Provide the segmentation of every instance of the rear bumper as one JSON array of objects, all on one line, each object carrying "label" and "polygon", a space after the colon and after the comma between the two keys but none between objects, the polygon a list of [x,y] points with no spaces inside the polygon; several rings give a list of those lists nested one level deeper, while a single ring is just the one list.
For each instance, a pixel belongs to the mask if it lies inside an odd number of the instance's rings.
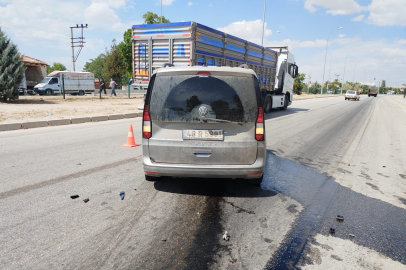
[{"label": "rear bumper", "polygon": [[[264,171],[266,159],[266,151],[265,147],[260,147],[257,159],[253,164],[247,165],[206,165],[184,164],[153,163],[152,163],[148,154],[148,144],[143,144],[143,166],[145,174],[149,176],[158,177],[166,176],[169,177],[188,177],[211,178],[241,178],[248,179],[261,177]],[[261,144],[265,145],[263,141]]]}]

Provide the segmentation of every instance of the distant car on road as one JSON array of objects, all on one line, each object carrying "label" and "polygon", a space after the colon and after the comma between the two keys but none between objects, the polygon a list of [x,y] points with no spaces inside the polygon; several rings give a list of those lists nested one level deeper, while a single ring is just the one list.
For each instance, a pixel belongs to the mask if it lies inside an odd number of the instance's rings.
[{"label": "distant car on road", "polygon": [[360,100],[360,97],[358,91],[350,90],[348,90],[345,95],[345,100],[351,100],[349,99],[356,100]]},{"label": "distant car on road", "polygon": [[240,67],[213,67],[196,66],[192,67],[167,67],[158,69],[151,78],[144,105],[142,134],[143,166],[146,180],[158,180],[160,176],[179,177],[232,178],[243,178],[255,183],[262,181],[266,158],[266,144],[264,115],[262,105],[261,92],[256,73],[251,69]]},{"label": "distant car on road", "polygon": [[327,94],[334,94],[334,91],[332,90],[327,90]]}]

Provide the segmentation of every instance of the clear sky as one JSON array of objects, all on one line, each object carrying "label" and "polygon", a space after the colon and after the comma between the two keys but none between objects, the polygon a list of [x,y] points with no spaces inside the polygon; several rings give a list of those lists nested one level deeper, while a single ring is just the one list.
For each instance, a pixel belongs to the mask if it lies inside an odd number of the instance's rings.
[{"label": "clear sky", "polygon": [[[398,86],[406,83],[406,0],[267,0],[265,20],[266,24],[264,46],[283,46],[287,44],[294,54],[300,73],[306,73],[306,83],[310,75],[312,81],[322,82],[325,63],[325,80],[338,78],[350,81],[371,82],[385,80],[387,85]],[[160,14],[161,10],[160,0],[0,0],[0,26],[18,47],[21,53],[46,62],[50,65],[55,62],[59,62],[72,70],[70,35],[70,27],[79,24],[89,24],[88,28],[84,30],[85,46],[80,54],[76,64],[76,70],[81,71],[86,62],[104,52],[115,38],[119,43],[122,39],[124,31],[133,25],[143,23],[142,15],[149,11]],[[162,0],[162,14],[172,22],[185,21],[194,21],[261,45],[264,0]],[[326,41],[329,36],[329,43],[327,57],[325,62]],[[74,36],[79,36],[79,30],[74,30]],[[340,27],[344,29],[334,31]]]}]

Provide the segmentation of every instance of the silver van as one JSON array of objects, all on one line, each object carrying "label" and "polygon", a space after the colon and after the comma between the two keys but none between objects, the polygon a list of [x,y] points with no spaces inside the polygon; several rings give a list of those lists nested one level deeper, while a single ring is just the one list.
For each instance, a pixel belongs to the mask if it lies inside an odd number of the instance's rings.
[{"label": "silver van", "polygon": [[144,106],[142,147],[143,153],[143,166],[146,180],[158,180],[161,176],[178,177],[235,178],[255,179],[254,183],[262,180],[266,156],[265,124],[260,91],[258,80],[254,71],[250,69],[237,67],[213,67],[195,66],[193,67],[171,67],[161,68],[151,77]]}]

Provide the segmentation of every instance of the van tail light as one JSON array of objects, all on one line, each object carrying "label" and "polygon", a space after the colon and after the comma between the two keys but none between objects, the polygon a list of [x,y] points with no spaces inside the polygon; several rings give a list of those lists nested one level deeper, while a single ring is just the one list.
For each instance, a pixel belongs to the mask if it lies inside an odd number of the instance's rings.
[{"label": "van tail light", "polygon": [[255,137],[256,140],[259,141],[264,141],[264,134],[265,130],[264,123],[264,118],[263,109],[264,108],[260,107],[258,109],[258,116],[256,120]]},{"label": "van tail light", "polygon": [[150,118],[148,108],[149,110],[149,105],[144,105],[143,118],[143,138],[150,139],[152,135],[152,131],[151,120]]}]

